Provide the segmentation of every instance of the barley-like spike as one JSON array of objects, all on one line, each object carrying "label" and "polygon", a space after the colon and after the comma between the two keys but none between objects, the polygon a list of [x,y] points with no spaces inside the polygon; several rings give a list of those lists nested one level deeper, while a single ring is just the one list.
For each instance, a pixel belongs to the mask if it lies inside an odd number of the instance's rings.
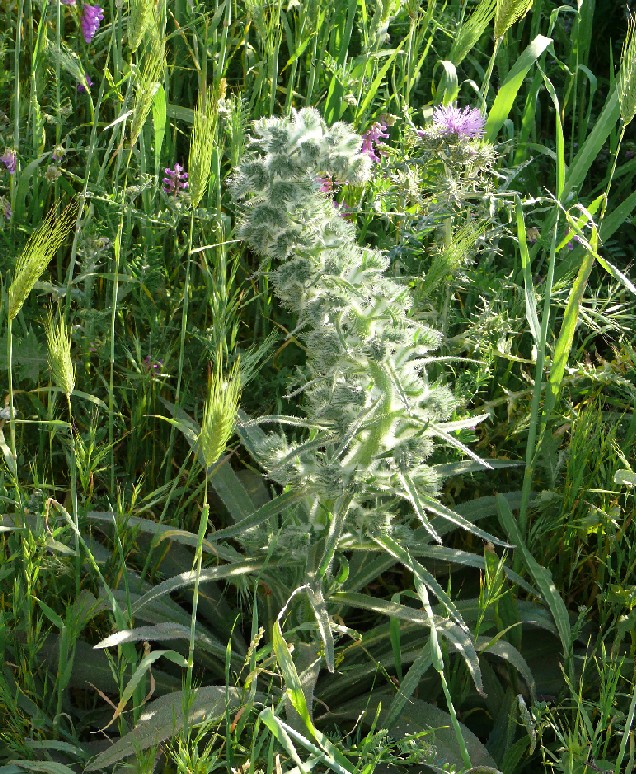
[{"label": "barley-like spike", "polygon": [[75,373],[71,356],[71,342],[70,335],[62,316],[55,327],[50,312],[46,324],[46,332],[48,348],[48,360],[54,383],[69,398],[75,386]]},{"label": "barley-like spike", "polygon": [[165,42],[162,31],[164,23],[159,9],[157,9],[151,22],[146,29],[146,42],[141,71],[138,78],[135,91],[135,97],[132,112],[130,146],[135,144],[152,106],[155,94],[163,78],[166,66],[165,51]]},{"label": "barley-like spike", "polygon": [[135,52],[141,43],[146,32],[153,22],[154,18],[154,5],[153,0],[129,0],[128,33],[128,42],[131,50]]},{"label": "barley-like spike", "polygon": [[209,86],[207,90],[200,92],[198,102],[194,114],[188,166],[190,196],[194,209],[198,206],[208,186],[211,172],[211,162],[216,136],[218,98],[214,88]]},{"label": "barley-like spike", "polygon": [[205,464],[208,468],[216,462],[224,451],[233,432],[240,400],[241,383],[238,360],[225,380],[219,366],[212,378],[204,410],[200,434],[198,440],[198,445]]},{"label": "barley-like spike", "polygon": [[55,206],[51,209],[42,224],[32,233],[16,263],[14,274],[8,293],[9,304],[8,313],[10,321],[15,318],[35,284],[38,280],[54,255],[72,229],[76,219],[78,204],[76,200],[72,200],[61,213],[57,215]]},{"label": "barley-like spike", "polygon": [[511,26],[525,15],[533,5],[533,0],[497,0],[495,15],[494,30],[495,39],[499,41]]},{"label": "barley-like spike", "polygon": [[462,25],[453,43],[449,56],[450,61],[457,67],[477,43],[485,30],[494,16],[497,3],[497,0],[482,0],[467,20]]},{"label": "barley-like spike", "polygon": [[630,14],[627,33],[622,47],[620,69],[618,81],[618,93],[621,115],[625,125],[629,124],[636,114],[636,15]]}]

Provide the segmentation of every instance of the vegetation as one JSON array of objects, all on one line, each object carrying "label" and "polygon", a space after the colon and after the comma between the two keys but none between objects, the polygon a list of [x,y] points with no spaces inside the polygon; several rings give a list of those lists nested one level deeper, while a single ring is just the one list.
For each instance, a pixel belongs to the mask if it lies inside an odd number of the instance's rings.
[{"label": "vegetation", "polygon": [[11,0],[0,8],[0,370],[5,386],[0,431],[0,774],[92,772],[324,772],[636,772],[636,348],[635,286],[630,276],[635,231],[636,20],[611,0],[300,0],[107,0]]}]

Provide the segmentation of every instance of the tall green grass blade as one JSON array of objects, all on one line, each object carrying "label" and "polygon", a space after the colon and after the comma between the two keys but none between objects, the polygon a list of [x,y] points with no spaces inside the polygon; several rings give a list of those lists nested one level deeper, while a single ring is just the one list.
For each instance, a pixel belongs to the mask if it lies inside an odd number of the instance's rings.
[{"label": "tall green grass blade", "polygon": [[538,317],[536,301],[533,284],[530,255],[528,250],[527,241],[527,236],[524,217],[522,207],[521,200],[518,196],[516,199],[516,212],[517,234],[519,244],[524,282],[524,290],[526,310],[526,316],[534,342],[538,344],[541,339],[541,331]]},{"label": "tall green grass blade", "polygon": [[566,201],[570,194],[578,190],[585,180],[591,166],[600,152],[608,137],[615,129],[620,116],[620,107],[617,92],[614,88],[608,96],[607,100],[601,113],[597,120],[595,125],[569,167],[565,180],[562,200]]},{"label": "tall green grass blade", "polygon": [[508,74],[497,95],[489,112],[485,128],[485,139],[490,142],[494,142],[499,132],[510,112],[527,73],[535,62],[552,42],[551,38],[538,35],[518,58]]}]

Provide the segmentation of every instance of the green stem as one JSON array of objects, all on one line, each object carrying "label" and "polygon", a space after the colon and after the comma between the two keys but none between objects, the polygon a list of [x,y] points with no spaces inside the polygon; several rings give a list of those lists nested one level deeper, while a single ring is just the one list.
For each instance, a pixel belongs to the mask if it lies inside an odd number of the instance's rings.
[{"label": "green stem", "polygon": [[[177,382],[175,394],[175,408],[179,407],[183,374],[183,369],[185,357],[185,345],[187,325],[187,319],[189,300],[189,290],[192,255],[194,223],[194,211],[192,210],[190,214],[190,221],[188,238],[186,271],[183,294],[183,307],[181,324],[179,357]],[[175,427],[171,425],[169,444],[166,459],[166,484],[171,472],[169,463],[174,445],[175,435]]]}]

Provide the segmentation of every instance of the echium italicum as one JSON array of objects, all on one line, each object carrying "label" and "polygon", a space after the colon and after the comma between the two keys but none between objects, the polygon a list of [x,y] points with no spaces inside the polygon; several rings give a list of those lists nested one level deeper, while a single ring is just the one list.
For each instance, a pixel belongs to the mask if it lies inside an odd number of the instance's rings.
[{"label": "echium italicum", "polygon": [[[438,480],[434,468],[426,464],[437,438],[453,441],[444,425],[456,406],[448,388],[428,381],[427,368],[440,341],[440,334],[408,315],[412,299],[408,288],[385,275],[389,260],[381,252],[357,245],[354,225],[341,217],[329,197],[320,192],[320,182],[327,176],[347,184],[362,185],[370,176],[371,160],[361,150],[361,138],[340,122],[328,128],[314,109],[307,108],[286,119],[264,119],[255,124],[255,134],[232,183],[233,195],[239,206],[239,236],[265,261],[275,294],[298,319],[294,334],[307,347],[307,361],[301,384],[308,423],[314,428],[309,441],[293,445],[280,433],[261,434],[255,452],[274,481],[306,491],[310,519],[315,527],[327,523],[335,509],[345,513],[350,528],[368,530],[378,526],[378,496],[385,501],[408,500],[435,538],[425,513],[437,492]],[[392,510],[383,507],[383,517]]]}]

